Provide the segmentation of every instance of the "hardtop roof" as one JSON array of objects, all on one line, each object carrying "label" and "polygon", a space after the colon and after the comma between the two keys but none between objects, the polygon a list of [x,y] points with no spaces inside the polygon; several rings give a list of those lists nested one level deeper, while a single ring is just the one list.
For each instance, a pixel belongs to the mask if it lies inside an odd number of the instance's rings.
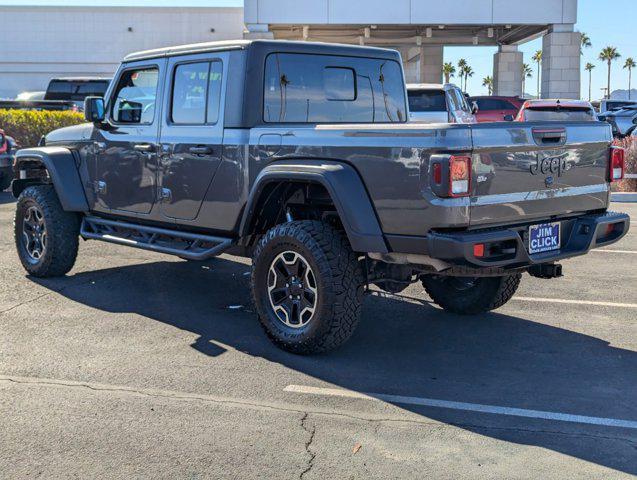
[{"label": "hardtop roof", "polygon": [[124,62],[136,61],[149,59],[228,50],[247,49],[251,47],[258,47],[265,49],[289,51],[293,50],[302,53],[328,53],[336,55],[368,56],[383,58],[394,59],[397,53],[395,50],[374,47],[314,42],[299,42],[280,40],[230,40],[174,46],[131,53],[124,58]]}]

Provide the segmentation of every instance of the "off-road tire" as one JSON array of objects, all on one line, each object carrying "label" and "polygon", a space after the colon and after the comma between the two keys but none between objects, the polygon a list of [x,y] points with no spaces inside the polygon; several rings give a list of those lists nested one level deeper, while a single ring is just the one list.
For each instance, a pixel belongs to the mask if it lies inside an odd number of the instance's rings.
[{"label": "off-road tire", "polygon": [[461,289],[454,286],[458,279],[453,277],[435,276],[425,276],[422,282],[425,290],[435,303],[447,311],[462,315],[474,315],[487,312],[498,308],[507,303],[514,295],[520,283],[521,274],[514,274],[498,277],[484,277],[475,279],[475,284],[468,288]]},{"label": "off-road tire", "polygon": [[[360,320],[363,294],[363,282],[362,271],[357,256],[352,250],[346,237],[328,224],[317,221],[297,221],[275,226],[263,236],[254,251],[251,281],[253,301],[262,326],[273,343],[282,349],[296,354],[307,355],[330,351],[340,346],[350,338]],[[301,327],[293,328],[287,325],[277,317],[271,304],[268,289],[268,279],[270,268],[276,257],[286,251],[298,253],[308,262],[316,278],[318,297],[316,309],[308,323]]]},{"label": "off-road tire", "polygon": [[[49,185],[38,185],[26,188],[18,198],[14,223],[15,243],[21,263],[25,269],[30,275],[41,278],[63,276],[71,270],[76,260],[79,243],[80,219],[79,214],[64,211],[53,187]],[[29,255],[25,245],[23,233],[23,220],[30,206],[37,206],[42,212],[46,229],[46,247],[41,258],[36,260]]]}]

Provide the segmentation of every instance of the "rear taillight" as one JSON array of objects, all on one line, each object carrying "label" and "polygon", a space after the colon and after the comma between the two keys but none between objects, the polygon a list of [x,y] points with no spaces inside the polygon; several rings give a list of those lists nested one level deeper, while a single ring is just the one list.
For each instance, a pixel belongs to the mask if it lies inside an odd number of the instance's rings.
[{"label": "rear taillight", "polygon": [[449,196],[454,197],[468,196],[470,192],[471,162],[471,158],[467,156],[451,156],[449,160]]},{"label": "rear taillight", "polygon": [[620,147],[611,147],[610,159],[609,178],[610,182],[618,181],[624,178],[625,160],[625,150]]}]

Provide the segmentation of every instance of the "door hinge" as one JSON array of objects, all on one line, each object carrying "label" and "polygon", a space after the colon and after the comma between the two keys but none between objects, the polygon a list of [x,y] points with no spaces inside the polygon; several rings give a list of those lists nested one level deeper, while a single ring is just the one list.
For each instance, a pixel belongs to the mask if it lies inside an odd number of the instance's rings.
[{"label": "door hinge", "polygon": [[158,194],[160,199],[160,201],[169,201],[172,197],[172,193],[170,189],[161,187]]},{"label": "door hinge", "polygon": [[106,143],[104,142],[94,142],[93,145],[93,153],[95,154],[99,154],[103,152],[106,148]]},{"label": "door hinge", "polygon": [[107,186],[106,182],[102,181],[94,181],[93,184],[93,189],[96,194],[105,194],[107,190]]}]

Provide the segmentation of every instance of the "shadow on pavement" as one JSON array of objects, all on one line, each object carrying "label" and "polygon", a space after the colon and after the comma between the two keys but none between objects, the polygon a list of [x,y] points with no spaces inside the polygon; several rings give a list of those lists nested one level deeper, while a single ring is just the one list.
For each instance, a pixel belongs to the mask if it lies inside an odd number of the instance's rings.
[{"label": "shadow on pavement", "polygon": [[9,191],[0,191],[0,205],[11,203],[14,203],[16,200],[13,196]]},{"label": "shadow on pavement", "polygon": [[[66,278],[37,282],[54,290],[100,275],[100,289],[65,288],[61,294],[77,302],[108,312],[132,312],[196,334],[200,337],[192,347],[213,358],[224,353],[217,341],[349,390],[411,396],[630,420],[637,420],[637,352],[615,348],[602,339],[498,313],[469,318],[451,315],[431,306],[412,303],[396,298],[367,297],[360,327],[345,348],[326,355],[299,358],[273,347],[262,332],[254,313],[229,311],[229,305],[249,305],[248,266],[219,257],[208,264],[210,268],[202,268],[202,264],[183,262],[159,262],[77,274]],[[403,405],[398,405],[404,409],[500,440],[539,446],[632,474],[637,474],[637,454],[634,431],[614,429],[611,436],[608,428],[585,426],[599,437],[562,433],[563,429],[581,430],[582,426],[570,424],[559,429],[541,421]],[[598,437],[629,438],[615,441],[622,446],[611,454],[598,448]],[[543,434],[530,433],[529,424],[539,431],[554,430]]]}]

